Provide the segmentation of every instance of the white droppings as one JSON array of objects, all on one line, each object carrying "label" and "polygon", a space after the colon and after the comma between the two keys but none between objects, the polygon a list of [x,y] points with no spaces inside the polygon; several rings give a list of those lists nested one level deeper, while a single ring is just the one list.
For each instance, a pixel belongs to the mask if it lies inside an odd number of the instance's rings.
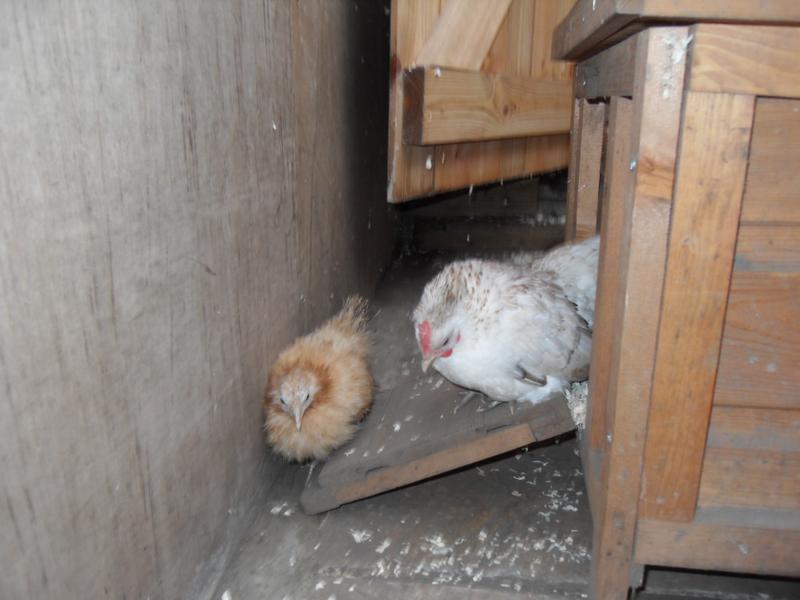
[{"label": "white droppings", "polygon": [[521,497],[522,495],[519,491],[515,490],[514,489],[511,493],[512,496],[517,497]]},{"label": "white droppings", "polygon": [[221,596],[221,600],[232,600],[232,595],[230,591],[231,590],[225,590]]},{"label": "white droppings", "polygon": [[631,161],[629,166],[629,170],[632,171],[636,168],[637,164],[637,162],[635,159]]},{"label": "white droppings", "polygon": [[315,590],[317,591],[321,590],[325,588],[326,584],[324,581],[319,581],[315,586]]},{"label": "white droppings", "polygon": [[392,427],[394,432],[399,432],[402,426],[400,422],[395,422]]},{"label": "white droppings", "polygon": [[482,529],[481,529],[479,533],[478,534],[478,538],[480,541],[484,541],[487,539],[488,535],[486,531]]},{"label": "white droppings", "polygon": [[437,67],[436,67],[434,71],[434,73],[436,77],[440,77],[442,76],[442,72],[441,68]]},{"label": "white droppings", "polygon": [[355,453],[355,448],[352,448],[344,452],[344,456],[350,456]]},{"label": "white droppings", "polygon": [[432,168],[433,164],[432,155],[428,155],[426,159],[425,166],[426,170],[430,171]]},{"label": "white droppings", "polygon": [[391,540],[387,537],[375,550],[376,553],[381,554],[391,545]]},{"label": "white droppings", "polygon": [[273,131],[277,131],[277,125],[274,120],[273,122],[272,120],[272,127]]},{"label": "white droppings", "polygon": [[777,372],[778,368],[775,362],[769,362],[766,367],[766,371],[770,373],[774,373]]},{"label": "white droppings", "polygon": [[369,541],[372,537],[372,532],[365,530],[357,530],[351,529],[350,533],[356,543],[359,544]]},{"label": "white droppings", "polygon": [[287,507],[289,503],[287,502],[282,502],[273,506],[270,510],[270,514],[274,515],[278,515],[279,514]]}]

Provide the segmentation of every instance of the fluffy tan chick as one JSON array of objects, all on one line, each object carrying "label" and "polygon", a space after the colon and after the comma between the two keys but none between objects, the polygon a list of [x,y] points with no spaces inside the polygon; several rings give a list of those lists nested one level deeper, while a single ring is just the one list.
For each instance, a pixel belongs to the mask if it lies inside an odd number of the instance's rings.
[{"label": "fluffy tan chick", "polygon": [[292,460],[323,459],[350,439],[372,404],[373,382],[367,363],[369,340],[366,324],[366,300],[357,296],[348,298],[340,312],[313,332],[300,338],[281,352],[271,370],[264,402],[268,441],[276,452]]}]

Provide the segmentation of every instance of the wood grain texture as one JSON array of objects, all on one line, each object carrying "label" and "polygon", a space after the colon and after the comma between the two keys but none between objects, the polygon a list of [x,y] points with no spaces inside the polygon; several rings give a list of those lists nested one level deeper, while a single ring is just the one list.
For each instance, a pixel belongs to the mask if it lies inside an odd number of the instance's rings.
[{"label": "wood grain texture", "polygon": [[618,96],[631,96],[633,92],[634,65],[636,37],[631,37],[578,64],[576,68],[575,81],[575,97],[589,99]]},{"label": "wood grain texture", "polygon": [[[391,94],[388,201],[399,202],[450,190],[564,168],[568,165],[569,135],[561,134],[513,139],[446,144],[424,147],[402,145],[402,99],[394,85]],[[481,72],[555,81],[572,81],[572,64],[554,62],[550,57],[550,38],[555,24],[569,9],[573,0],[513,0],[481,67]],[[394,0],[392,12],[393,34],[392,41],[393,71],[394,77],[413,63],[413,59],[398,51],[397,42],[404,34],[424,43],[442,7],[447,7],[448,2],[435,0]]]},{"label": "wood grain texture", "polygon": [[781,408],[800,408],[800,371],[797,367],[800,361],[800,273],[757,271],[735,271],[732,278],[715,391],[714,403],[720,405],[755,406]]},{"label": "wood grain texture", "polygon": [[758,98],[756,105],[748,172],[741,218],[744,223],[757,222],[768,222],[800,224],[800,171],[797,167],[800,162],[800,100],[769,98]]},{"label": "wood grain texture", "polygon": [[567,17],[559,26],[553,38],[554,56],[558,58],[576,60],[603,49],[648,26],[659,22],[688,23],[707,21],[722,22],[737,22],[769,24],[800,24],[800,5],[794,0],[706,0],[702,2],[667,0],[579,0]]},{"label": "wood grain texture", "polygon": [[585,100],[575,100],[575,107],[577,123],[568,184],[567,215],[565,237],[567,241],[579,241],[596,234],[597,226],[600,178],[605,124],[605,103],[592,104]]},{"label": "wood grain texture", "polygon": [[625,203],[620,248],[627,249],[620,260],[618,287],[613,294],[616,329],[613,333],[606,412],[607,439],[602,458],[601,485],[606,501],[594,524],[591,593],[595,598],[625,598],[631,581],[631,561],[637,517],[638,497],[631,491],[639,489],[652,378],[655,361],[655,344],[665,265],[671,200],[674,179],[680,114],[679,103],[663,96],[662,83],[667,79],[675,81],[675,97],[681,98],[685,61],[673,61],[670,42],[687,40],[688,29],[671,27],[650,30],[640,34],[635,63],[631,154],[634,159],[630,183],[619,201]]},{"label": "wood grain texture", "polygon": [[[385,81],[385,59],[358,60],[361,55],[381,56],[387,22],[380,4],[361,0],[355,17],[352,3],[316,1],[186,5],[172,0],[129,3],[108,11],[87,0],[56,5],[7,2],[0,5],[0,19],[13,35],[3,41],[0,159],[0,436],[3,494],[0,504],[0,598],[194,598],[215,553],[221,560],[277,466],[266,458],[259,405],[267,366],[282,345],[332,312],[346,292],[371,290],[391,239],[387,212],[373,203],[383,190],[382,147],[386,115],[376,94],[353,102],[349,92],[364,80]],[[318,187],[295,188],[310,175],[319,177]],[[318,88],[295,86],[299,73]],[[316,134],[325,144],[297,144]],[[293,98],[311,112],[296,114]]]},{"label": "wood grain texture", "polygon": [[[614,322],[616,299],[614,295],[619,288],[621,258],[626,250],[623,246],[624,204],[621,200],[631,184],[632,173],[629,167],[631,156],[631,133],[633,114],[632,100],[617,97],[610,99],[605,169],[605,184],[602,196],[601,225],[600,229],[601,243],[598,270],[598,281],[593,332],[593,350],[589,382],[589,402],[587,408],[586,433],[590,449],[597,451],[605,448],[607,435],[606,410],[609,402],[608,387],[611,354],[618,325]],[[603,497],[592,499],[593,505],[603,503]]]},{"label": "wood grain texture", "polygon": [[464,71],[435,67],[417,67],[405,73],[404,108],[404,142],[408,144],[426,145],[568,133],[570,126],[571,86],[570,82],[538,80],[494,74]]},{"label": "wood grain texture", "polygon": [[800,569],[800,555],[796,550],[800,543],[800,529],[771,529],[741,526],[747,520],[746,515],[737,522],[679,523],[649,519],[642,519],[637,530],[635,559],[638,563],[707,570],[738,571],[777,575],[796,576]]},{"label": "wood grain texture", "polygon": [[476,71],[480,69],[494,41],[510,7],[511,0],[457,0],[448,2],[441,12],[429,36],[414,60],[415,65],[426,66],[431,65]]},{"label": "wood grain texture", "polygon": [[704,24],[695,26],[689,82],[689,88],[696,91],[749,94],[767,96],[800,97],[800,71],[797,67],[797,57],[800,53],[800,27],[787,27],[740,25],[720,25]]},{"label": "wood grain texture", "polygon": [[707,444],[709,448],[725,449],[729,448],[763,450],[774,452],[796,453],[800,451],[800,410],[788,410],[723,406],[714,406],[712,413]]},{"label": "wood grain texture", "polygon": [[677,177],[673,201],[670,238],[645,458],[645,482],[640,509],[642,516],[671,520],[691,520],[694,511],[716,375],[745,178],[754,100],[751,96],[708,94],[689,92],[685,99]]}]

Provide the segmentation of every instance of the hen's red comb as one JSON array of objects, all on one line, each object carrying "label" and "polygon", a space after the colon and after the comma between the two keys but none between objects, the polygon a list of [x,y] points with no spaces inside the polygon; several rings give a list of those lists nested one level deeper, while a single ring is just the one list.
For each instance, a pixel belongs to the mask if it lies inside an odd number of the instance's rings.
[{"label": "hen's red comb", "polygon": [[431,327],[430,322],[426,320],[418,326],[418,330],[419,340],[421,348],[423,355],[429,354],[431,349]]}]

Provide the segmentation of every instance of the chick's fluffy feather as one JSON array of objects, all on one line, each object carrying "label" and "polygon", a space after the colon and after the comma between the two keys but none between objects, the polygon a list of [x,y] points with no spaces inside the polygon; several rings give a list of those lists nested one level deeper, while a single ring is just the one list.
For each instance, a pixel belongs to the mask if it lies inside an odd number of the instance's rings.
[{"label": "chick's fluffy feather", "polygon": [[[341,312],[312,333],[298,339],[279,355],[270,373],[264,404],[268,440],[276,452],[292,460],[323,459],[333,450],[343,445],[354,435],[358,423],[368,411],[372,403],[373,385],[367,362],[369,337],[366,326],[366,301],[354,295],[347,300]],[[288,380],[299,377],[312,380],[316,391],[311,402],[302,417],[302,427],[298,430],[292,417],[280,405],[280,388]]]}]

